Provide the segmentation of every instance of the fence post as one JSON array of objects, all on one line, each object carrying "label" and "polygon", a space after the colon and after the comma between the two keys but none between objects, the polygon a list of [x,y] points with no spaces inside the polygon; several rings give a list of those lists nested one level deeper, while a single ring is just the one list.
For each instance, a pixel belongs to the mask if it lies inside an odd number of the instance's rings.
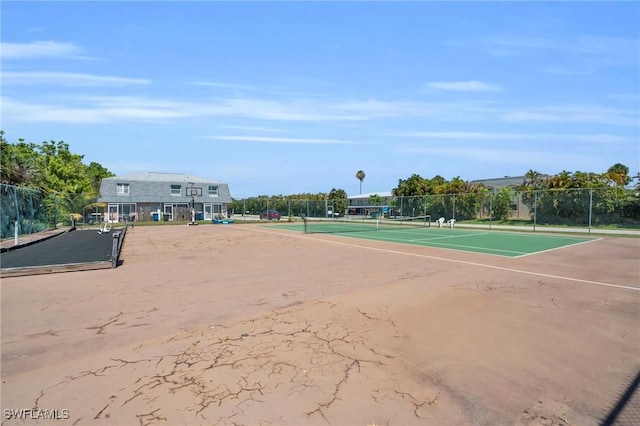
[{"label": "fence post", "polygon": [[111,260],[112,264],[112,268],[114,268],[117,266],[118,256],[119,238],[120,232],[116,232],[113,234],[112,245],[112,256]]},{"label": "fence post", "polygon": [[591,232],[592,222],[592,216],[593,196],[593,188],[590,188],[589,193],[590,197],[589,202],[589,221],[588,234],[592,233]]},{"label": "fence post", "polygon": [[493,193],[490,193],[489,195],[490,200],[489,211],[489,228],[491,231],[492,227],[492,222],[493,208],[492,210]]},{"label": "fence post", "polygon": [[[429,215],[430,217],[430,213],[428,215],[427,211],[427,199],[428,195],[426,193],[424,196],[424,211],[425,219],[426,221],[426,216]],[[431,216],[429,219],[431,223]]]},{"label": "fence post", "polygon": [[[35,222],[33,203],[33,192],[29,191],[29,210],[30,214],[29,221],[30,225],[28,231],[27,229],[27,233],[31,233],[35,232],[35,227],[36,229]],[[25,232],[24,228],[22,232]]]},{"label": "fence post", "polygon": [[[17,194],[17,187],[14,187],[13,190],[15,210],[15,222],[14,227],[16,231],[14,232],[18,232],[18,226],[20,222],[20,216],[18,199]],[[16,246],[17,244],[17,233],[16,235]]]},{"label": "fence post", "polygon": [[456,202],[455,194],[452,194],[452,219],[455,219],[455,200]]},{"label": "fence post", "polygon": [[537,205],[538,195],[538,191],[535,191],[534,194],[534,215],[533,232],[537,231],[536,230],[537,214]]}]

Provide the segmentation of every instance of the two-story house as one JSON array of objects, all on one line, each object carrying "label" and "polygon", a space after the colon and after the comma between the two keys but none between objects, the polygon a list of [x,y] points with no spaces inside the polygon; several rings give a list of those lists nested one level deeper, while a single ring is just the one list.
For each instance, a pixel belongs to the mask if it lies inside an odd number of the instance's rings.
[{"label": "two-story house", "polygon": [[106,204],[105,213],[106,219],[111,222],[121,221],[127,218],[134,218],[138,221],[164,220],[169,221],[191,221],[191,209],[195,209],[197,219],[210,220],[217,217],[227,217],[227,206],[232,202],[228,184],[199,177],[184,174],[168,173],[145,172],[123,176],[111,177],[102,179],[98,201]]}]

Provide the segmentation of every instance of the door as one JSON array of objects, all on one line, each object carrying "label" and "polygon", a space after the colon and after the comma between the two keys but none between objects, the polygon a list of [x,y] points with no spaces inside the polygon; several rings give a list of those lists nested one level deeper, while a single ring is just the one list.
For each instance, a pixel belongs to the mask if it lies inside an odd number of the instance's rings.
[{"label": "door", "polygon": [[165,204],[164,207],[164,211],[165,219],[163,220],[173,221],[173,205],[169,204]]},{"label": "door", "polygon": [[118,222],[118,205],[116,204],[109,204],[108,207],[108,212],[107,221],[111,223],[112,222]]},{"label": "door", "polygon": [[213,219],[213,205],[211,204],[204,204],[204,220],[209,220]]}]

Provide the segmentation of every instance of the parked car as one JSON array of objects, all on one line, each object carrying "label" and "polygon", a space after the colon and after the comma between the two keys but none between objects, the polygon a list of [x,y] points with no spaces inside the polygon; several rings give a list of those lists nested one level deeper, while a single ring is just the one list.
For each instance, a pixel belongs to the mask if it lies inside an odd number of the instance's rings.
[{"label": "parked car", "polygon": [[267,210],[263,212],[261,212],[259,217],[261,220],[263,219],[274,220],[272,219],[280,220],[281,218],[281,213],[275,210]]}]

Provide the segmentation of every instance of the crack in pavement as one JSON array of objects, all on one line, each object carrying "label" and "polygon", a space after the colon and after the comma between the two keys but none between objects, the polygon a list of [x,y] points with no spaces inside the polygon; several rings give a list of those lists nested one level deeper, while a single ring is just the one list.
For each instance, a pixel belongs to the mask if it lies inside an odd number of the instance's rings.
[{"label": "crack in pavement", "polygon": [[88,327],[85,329],[92,330],[97,330],[96,334],[104,334],[104,329],[108,326],[117,322],[120,317],[124,314],[123,312],[119,312],[118,314],[110,318],[109,318],[108,322],[102,325]]},{"label": "crack in pavement", "polygon": [[[134,346],[126,356],[112,357],[102,366],[70,375],[64,380],[42,389],[35,403],[49,406],[66,405],[72,397],[89,391],[100,396],[105,402],[90,408],[79,405],[69,408],[73,416],[144,425],[163,423],[249,423],[264,422],[315,423],[314,417],[323,419],[327,424],[343,419],[345,404],[356,401],[374,404],[378,424],[391,421],[382,417],[390,413],[406,421],[426,420],[423,410],[436,405],[440,392],[436,384],[415,383],[413,368],[386,347],[376,343],[375,336],[383,327],[386,335],[399,339],[403,338],[383,310],[369,312],[318,301],[270,312],[263,317],[186,331]],[[94,328],[101,334],[105,327],[119,320],[121,312],[103,325]],[[406,379],[399,384],[395,381],[398,368]],[[161,404],[168,394],[172,404]],[[308,317],[309,308],[315,309],[313,318]],[[359,415],[366,417],[373,413],[364,412]],[[287,404],[273,403],[285,399]],[[265,415],[265,403],[270,407]]]}]

